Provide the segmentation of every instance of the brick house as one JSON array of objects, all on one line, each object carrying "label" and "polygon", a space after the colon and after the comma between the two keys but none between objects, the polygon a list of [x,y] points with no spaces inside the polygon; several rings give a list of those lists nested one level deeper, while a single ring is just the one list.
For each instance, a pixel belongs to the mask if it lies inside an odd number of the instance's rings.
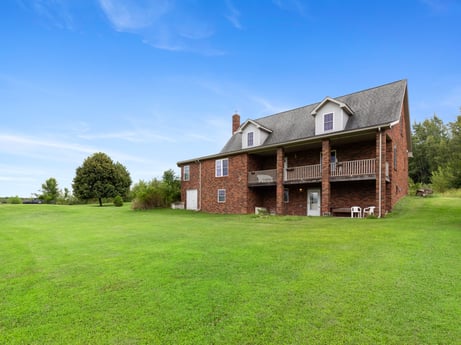
[{"label": "brick house", "polygon": [[198,210],[213,213],[234,213],[239,214],[254,213],[256,208],[261,207],[280,215],[304,215],[319,216],[349,212],[351,206],[375,207],[375,214],[380,217],[391,211],[396,202],[408,193],[408,158],[411,154],[411,140],[407,85],[406,79],[377,87],[334,98],[328,97],[317,103],[257,119],[249,119],[242,123],[238,114],[232,116],[232,135],[221,151],[216,154],[177,162],[181,170],[181,196],[187,209]]}]

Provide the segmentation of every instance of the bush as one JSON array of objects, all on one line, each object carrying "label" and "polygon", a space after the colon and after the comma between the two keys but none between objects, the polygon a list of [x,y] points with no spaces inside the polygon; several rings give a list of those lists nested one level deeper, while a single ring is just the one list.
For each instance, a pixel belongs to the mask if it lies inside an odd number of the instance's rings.
[{"label": "bush", "polygon": [[113,202],[116,207],[119,207],[123,206],[123,200],[121,196],[119,195],[115,197]]},{"label": "bush", "polygon": [[159,207],[165,207],[164,198],[162,190],[160,181],[154,178],[151,182],[140,181],[134,186],[132,192],[133,197],[132,208],[136,210],[142,210],[151,209]]},{"label": "bush", "polygon": [[14,196],[16,197],[12,197],[8,198],[8,203],[11,204],[22,204],[22,199],[18,196]]}]

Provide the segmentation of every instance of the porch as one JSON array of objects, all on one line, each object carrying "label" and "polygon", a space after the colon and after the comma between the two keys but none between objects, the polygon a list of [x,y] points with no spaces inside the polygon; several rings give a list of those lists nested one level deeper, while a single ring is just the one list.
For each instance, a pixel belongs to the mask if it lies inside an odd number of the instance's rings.
[{"label": "porch", "polygon": [[[330,163],[330,181],[376,180],[376,158],[368,159],[356,160]],[[286,184],[309,183],[320,182],[322,178],[322,169],[321,164],[316,164],[312,165],[291,167],[286,167],[284,170],[283,182]],[[276,169],[267,169],[265,170],[252,171],[248,173],[248,186],[276,185]],[[386,164],[386,178],[388,174],[387,162]]]}]

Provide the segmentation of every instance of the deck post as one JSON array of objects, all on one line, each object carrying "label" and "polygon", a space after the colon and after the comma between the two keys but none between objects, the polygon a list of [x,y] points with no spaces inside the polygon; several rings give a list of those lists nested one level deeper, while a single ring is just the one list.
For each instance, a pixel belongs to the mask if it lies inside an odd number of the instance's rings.
[{"label": "deck post", "polygon": [[284,190],[283,179],[284,173],[283,175],[284,165],[284,151],[281,147],[277,149],[276,175],[276,215],[280,215],[284,214],[284,205],[283,200]]},{"label": "deck post", "polygon": [[321,210],[321,215],[328,214],[330,211],[330,153],[331,149],[330,148],[330,140],[325,138],[322,142],[322,154],[321,171],[322,175]]}]

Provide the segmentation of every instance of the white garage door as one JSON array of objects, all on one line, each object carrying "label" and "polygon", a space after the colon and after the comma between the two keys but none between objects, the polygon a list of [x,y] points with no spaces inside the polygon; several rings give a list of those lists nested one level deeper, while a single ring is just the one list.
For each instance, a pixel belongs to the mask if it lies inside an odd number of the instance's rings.
[{"label": "white garage door", "polygon": [[197,191],[196,189],[186,190],[186,209],[189,210],[196,210],[198,209],[197,196]]}]

